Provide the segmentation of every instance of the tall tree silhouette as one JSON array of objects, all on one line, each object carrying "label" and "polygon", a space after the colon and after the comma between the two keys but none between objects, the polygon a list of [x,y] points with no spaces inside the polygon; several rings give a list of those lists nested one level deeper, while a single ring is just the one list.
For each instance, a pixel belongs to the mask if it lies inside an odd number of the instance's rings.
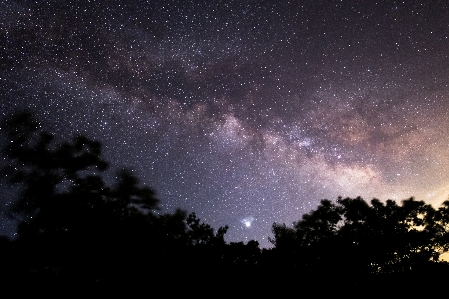
[{"label": "tall tree silhouette", "polygon": [[8,158],[9,163],[3,171],[12,183],[22,183],[24,187],[18,202],[15,206],[15,210],[32,214],[47,203],[47,199],[53,196],[56,192],[58,187],[66,187],[81,179],[81,172],[88,170],[103,172],[107,167],[107,163],[100,158],[101,146],[99,142],[90,140],[83,136],[75,136],[71,143],[53,144],[54,136],[47,132],[41,130],[39,124],[33,117],[31,111],[24,111],[15,114],[4,122],[8,142],[1,152]]},{"label": "tall tree silhouette", "polygon": [[150,278],[154,280],[168,279],[178,283],[187,279],[181,275],[185,269],[194,269],[199,275],[205,268],[218,271],[225,244],[224,237],[228,227],[220,227],[216,233],[210,225],[200,222],[194,212],[187,216],[186,212],[179,209],[170,214],[155,213],[159,202],[153,189],[141,185],[138,179],[128,169],[118,170],[115,184],[107,187],[101,175],[108,165],[101,157],[101,144],[84,136],[76,136],[69,142],[56,142],[53,135],[43,130],[28,110],[14,115],[3,122],[8,142],[2,150],[6,162],[2,172],[9,182],[20,185],[20,192],[11,212],[20,218],[17,241],[9,242],[3,239],[1,251],[15,253],[1,275],[8,273],[8,277],[37,285],[50,285],[56,283],[76,284],[86,286],[144,285]]}]

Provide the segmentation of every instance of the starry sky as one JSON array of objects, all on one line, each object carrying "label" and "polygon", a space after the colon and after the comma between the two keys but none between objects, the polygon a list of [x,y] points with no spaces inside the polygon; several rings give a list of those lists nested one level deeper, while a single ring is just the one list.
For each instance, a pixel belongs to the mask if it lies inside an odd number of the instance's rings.
[{"label": "starry sky", "polygon": [[[155,189],[161,202],[161,212],[173,212],[177,207],[196,212],[199,218],[214,227],[228,225],[227,242],[257,240],[262,247],[267,247],[273,221],[290,224],[315,207],[325,198],[334,200],[339,196],[403,200],[412,196],[437,206],[449,196],[449,7],[448,1],[262,1],[113,1],[24,1],[0,0],[0,111],[3,117],[17,109],[29,108],[35,111],[44,128],[63,138],[78,133],[102,141],[104,158],[111,163],[110,177],[121,167],[130,167],[143,183]],[[2,213],[12,200],[8,192],[2,192]],[[2,232],[11,231],[3,221]]]}]

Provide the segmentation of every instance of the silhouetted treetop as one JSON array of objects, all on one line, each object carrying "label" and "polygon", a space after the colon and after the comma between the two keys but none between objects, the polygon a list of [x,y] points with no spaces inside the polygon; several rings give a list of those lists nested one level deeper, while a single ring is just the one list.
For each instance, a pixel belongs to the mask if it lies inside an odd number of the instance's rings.
[{"label": "silhouetted treetop", "polygon": [[187,233],[189,237],[189,243],[192,245],[225,245],[224,236],[228,230],[228,226],[220,227],[217,231],[217,233],[214,233],[214,229],[208,224],[199,222],[201,221],[193,211],[188,216],[186,220],[187,225],[189,229]]},{"label": "silhouetted treetop", "polygon": [[80,275],[82,271],[89,271],[81,275],[88,281],[112,281],[131,269],[137,274],[128,277],[135,279],[143,266],[158,271],[177,271],[194,263],[198,269],[212,269],[219,263],[227,227],[220,227],[216,233],[210,225],[200,221],[194,213],[188,214],[179,208],[173,213],[161,214],[155,213],[159,202],[153,189],[140,184],[139,180],[130,170],[124,169],[117,171],[115,183],[108,187],[101,175],[108,165],[101,157],[101,144],[84,136],[76,136],[69,142],[57,142],[53,135],[43,130],[30,112],[24,111],[4,121],[3,126],[8,141],[3,150],[7,163],[2,170],[11,184],[20,184],[20,191],[12,213],[19,215],[18,238],[13,242],[24,268],[31,273],[48,273],[53,279],[61,275],[68,277]]},{"label": "silhouetted treetop", "polygon": [[101,143],[93,141],[84,136],[75,136],[71,142],[55,143],[53,135],[41,129],[40,125],[33,117],[32,113],[28,111],[22,111],[5,120],[2,125],[6,130],[7,144],[1,151],[9,160],[2,171],[11,183],[21,183],[24,187],[21,195],[15,206],[16,212],[25,212],[33,214],[43,203],[42,201],[58,193],[57,186],[66,187],[83,181],[83,176],[86,175],[86,171],[101,172],[107,168],[107,163],[100,157],[101,151]]},{"label": "silhouetted treetop", "polygon": [[449,201],[444,202],[438,210],[422,201],[417,201],[413,198],[402,201],[400,205],[390,199],[383,203],[375,198],[369,204],[361,198],[344,198],[339,197],[335,203],[328,200],[322,200],[317,209],[303,215],[301,220],[294,223],[293,228],[274,223],[272,229],[274,237],[271,241],[277,249],[297,256],[296,261],[301,260],[298,255],[303,255],[307,253],[308,261],[299,262],[304,266],[318,268],[331,266],[341,262],[341,267],[352,268],[369,273],[389,273],[407,271],[430,262],[437,262],[440,254],[449,249],[448,237],[449,227],[448,209]]}]

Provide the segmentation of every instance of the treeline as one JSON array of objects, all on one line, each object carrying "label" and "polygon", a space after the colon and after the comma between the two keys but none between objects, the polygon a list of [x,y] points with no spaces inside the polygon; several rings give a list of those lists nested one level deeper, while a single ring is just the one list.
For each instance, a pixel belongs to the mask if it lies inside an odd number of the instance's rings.
[{"label": "treeline", "polygon": [[[384,285],[405,278],[410,281],[426,281],[435,283],[449,274],[447,263],[439,261],[439,255],[449,249],[449,201],[443,203],[439,209],[412,198],[404,201],[400,205],[390,200],[385,203],[373,199],[370,204],[360,198],[339,198],[335,203],[324,199],[315,210],[305,215],[291,227],[281,224],[273,224],[273,249],[260,249],[257,241],[241,242],[227,244],[224,239],[228,227],[221,227],[216,231],[193,214],[182,210],[165,214],[157,213],[158,201],[152,189],[141,185],[138,179],[128,169],[117,172],[116,183],[109,187],[101,176],[109,164],[101,158],[101,144],[82,136],[60,143],[55,142],[53,135],[43,130],[30,112],[24,111],[7,118],[2,124],[4,135],[2,178],[20,187],[20,193],[10,212],[19,222],[17,239],[11,240],[3,237],[0,241],[0,279],[6,287],[2,290],[14,291],[16,297],[31,297],[46,294],[56,286],[65,288],[67,294],[82,294],[91,287],[114,295],[119,288],[135,295],[150,295],[161,288],[161,284],[170,285],[175,289],[181,286],[197,289],[209,284],[227,284],[256,287],[293,287],[292,282],[307,287],[318,282],[329,285],[344,285],[351,288],[368,285],[374,282]],[[19,282],[23,287],[13,288]]]},{"label": "treeline", "polygon": [[387,200],[385,204],[374,198],[370,204],[359,197],[352,199],[339,197],[335,203],[323,199],[317,209],[307,214],[303,215],[301,220],[288,227],[284,224],[273,224],[272,231],[274,235],[272,241],[277,251],[281,252],[286,266],[300,268],[312,274],[318,274],[322,272],[342,268],[351,276],[357,277],[375,274],[380,275],[398,274],[422,272],[431,269],[438,269],[440,255],[449,249],[449,201],[444,202],[439,209],[435,209],[430,205],[412,198],[405,200],[399,205],[394,200]]}]

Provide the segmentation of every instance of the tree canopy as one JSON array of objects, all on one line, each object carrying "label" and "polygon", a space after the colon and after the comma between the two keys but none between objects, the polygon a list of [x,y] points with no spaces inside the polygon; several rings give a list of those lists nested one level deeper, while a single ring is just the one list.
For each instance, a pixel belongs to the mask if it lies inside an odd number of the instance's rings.
[{"label": "tree canopy", "polygon": [[[3,124],[8,141],[2,150],[6,162],[1,172],[10,184],[20,185],[20,191],[10,212],[19,219],[17,239],[9,242],[5,239],[1,246],[12,246],[10,253],[14,252],[14,263],[9,263],[10,267],[2,269],[2,273],[10,279],[14,278],[42,283],[61,280],[72,283],[110,285],[127,281],[139,282],[142,278],[139,274],[144,273],[145,279],[164,276],[181,271],[186,267],[194,265],[192,272],[197,273],[218,262],[219,249],[225,245],[224,237],[228,227],[220,227],[216,233],[211,226],[202,222],[196,215],[179,209],[173,213],[157,214],[159,200],[152,188],[142,185],[129,169],[117,171],[115,184],[108,186],[101,175],[109,166],[101,157],[101,144],[84,136],[76,136],[71,140],[58,143],[53,135],[43,130],[29,111],[23,111],[5,120]],[[200,251],[209,253],[200,255]]]},{"label": "tree canopy", "polygon": [[[206,284],[214,279],[221,281],[232,280],[233,285],[247,281],[248,277],[256,277],[259,284],[286,285],[287,281],[294,284],[298,278],[305,287],[330,276],[335,285],[366,286],[369,281],[388,282],[391,276],[409,278],[418,274],[421,280],[437,273],[449,274],[449,264],[439,261],[440,254],[449,250],[449,200],[436,209],[425,202],[410,198],[399,203],[392,200],[382,201],[375,199],[368,202],[361,198],[339,198],[335,201],[322,200],[316,209],[306,214],[292,226],[276,223],[272,226],[272,248],[260,249],[257,241],[226,243],[224,238],[229,226],[220,227],[217,231],[194,214],[178,209],[172,213],[159,213],[159,202],[153,189],[140,183],[139,179],[128,169],[118,170],[114,184],[108,185],[102,177],[109,165],[101,156],[101,143],[80,135],[68,141],[57,142],[54,135],[43,130],[31,112],[23,111],[5,119],[2,125],[7,141],[1,152],[3,156],[2,178],[21,187],[10,213],[20,221],[16,240],[0,238],[0,277],[6,284],[18,281],[31,287],[16,290],[16,297],[29,297],[45,294],[45,288],[40,294],[36,289],[61,284],[71,289],[81,286],[80,292],[94,286],[112,291],[117,286],[124,286],[129,295],[131,285],[138,295],[153,293],[149,285],[156,287],[160,282],[182,285]],[[289,280],[278,273],[293,273]]]},{"label": "tree canopy", "polygon": [[305,215],[291,227],[281,224],[273,223],[272,230],[274,236],[271,240],[277,250],[286,253],[288,257],[296,262],[295,266],[311,272],[324,271],[335,269],[343,269],[351,275],[405,273],[431,265],[439,262],[439,255],[449,249],[448,234],[449,230],[448,215],[449,201],[444,202],[440,208],[436,209],[422,201],[418,201],[411,197],[399,204],[392,200],[388,200],[384,203],[375,198],[369,203],[359,197],[355,198],[343,198],[339,197],[335,203],[328,200],[322,200],[320,204],[316,209]]}]

